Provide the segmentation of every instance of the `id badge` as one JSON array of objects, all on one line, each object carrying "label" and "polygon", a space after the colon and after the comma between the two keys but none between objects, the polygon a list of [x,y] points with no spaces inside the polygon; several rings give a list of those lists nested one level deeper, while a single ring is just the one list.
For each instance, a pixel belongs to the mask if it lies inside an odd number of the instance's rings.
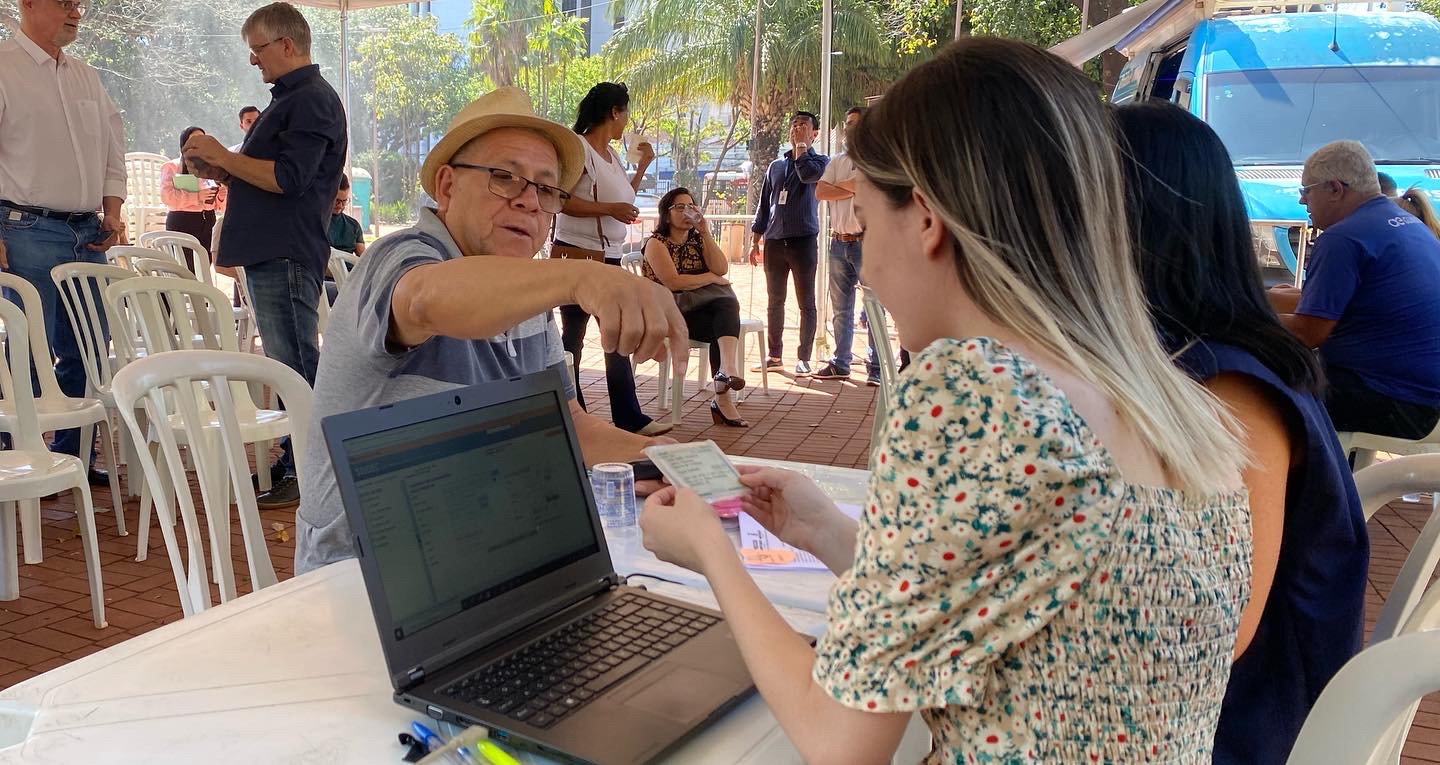
[{"label": "id badge", "polygon": [[784,190],[781,190],[778,197],[778,205],[786,205],[788,202],[788,189]]}]

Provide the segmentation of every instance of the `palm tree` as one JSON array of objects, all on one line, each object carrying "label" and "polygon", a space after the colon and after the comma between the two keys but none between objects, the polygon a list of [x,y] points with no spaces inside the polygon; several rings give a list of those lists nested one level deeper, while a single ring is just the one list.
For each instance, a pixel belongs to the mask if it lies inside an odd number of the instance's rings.
[{"label": "palm tree", "polygon": [[[762,2],[760,51],[762,71],[756,104],[750,101],[756,18],[754,0],[719,0],[696,3],[691,0],[631,0],[629,18],[613,40],[616,62],[639,97],[724,102],[751,115],[750,158],[754,166],[750,187],[752,209],[764,171],[775,157],[785,135],[788,116],[796,109],[818,110],[821,48],[821,5],[819,0],[773,0],[767,8]],[[848,106],[876,93],[904,69],[905,61],[895,50],[873,3],[862,0],[835,0],[833,17],[835,49],[844,53],[836,59],[832,74],[834,123]]]},{"label": "palm tree", "polygon": [[487,76],[496,87],[516,85],[517,76],[529,50],[529,34],[539,21],[536,17],[541,4],[535,0],[473,0],[472,14],[466,23],[470,30],[470,54],[472,66]]}]

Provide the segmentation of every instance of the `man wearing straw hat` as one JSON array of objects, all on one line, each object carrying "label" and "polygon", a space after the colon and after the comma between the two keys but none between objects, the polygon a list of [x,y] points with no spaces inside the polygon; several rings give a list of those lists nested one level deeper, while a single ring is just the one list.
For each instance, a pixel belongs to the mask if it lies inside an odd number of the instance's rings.
[{"label": "man wearing straw hat", "polygon": [[[563,349],[549,312],[559,305],[576,304],[599,320],[603,348],[648,359],[662,356],[667,338],[673,348],[687,348],[687,328],[671,294],[658,284],[591,260],[534,260],[584,165],[584,150],[577,135],[564,126],[536,117],[528,95],[516,88],[500,88],[465,106],[422,166],[421,183],[438,207],[422,210],[417,226],[381,238],[371,245],[334,304],[321,355],[297,521],[296,572],[303,572],[355,555],[319,422],[326,416],[464,386],[539,372],[563,364]],[[575,427],[586,463],[637,459],[645,446],[671,439],[650,439],[620,430],[576,407],[570,375],[565,375]]]}]

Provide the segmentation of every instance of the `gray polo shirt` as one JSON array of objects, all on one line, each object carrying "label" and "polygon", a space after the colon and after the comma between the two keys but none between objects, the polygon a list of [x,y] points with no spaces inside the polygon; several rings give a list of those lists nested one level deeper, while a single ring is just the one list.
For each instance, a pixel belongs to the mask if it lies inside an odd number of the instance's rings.
[{"label": "gray polo shirt", "polygon": [[[335,301],[325,335],[318,369],[308,443],[302,458],[301,504],[297,512],[296,574],[354,556],[354,545],[319,421],[324,417],[478,383],[509,379],[564,364],[564,349],[548,312],[528,319],[501,336],[479,341],[437,336],[414,348],[398,351],[386,345],[391,313],[391,296],[396,283],[411,267],[463,257],[444,225],[430,209],[424,209],[416,226],[381,238],[368,249]],[[568,397],[574,398],[573,384],[568,373],[565,377]]]}]

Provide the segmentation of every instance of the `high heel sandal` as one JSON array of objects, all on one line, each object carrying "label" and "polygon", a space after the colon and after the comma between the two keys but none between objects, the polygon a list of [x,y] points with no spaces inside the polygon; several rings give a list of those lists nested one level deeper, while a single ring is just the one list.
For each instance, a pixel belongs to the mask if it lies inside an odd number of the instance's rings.
[{"label": "high heel sandal", "polygon": [[718,394],[730,391],[741,391],[746,385],[746,381],[742,378],[729,375],[723,372],[717,372],[713,378],[713,391]]},{"label": "high heel sandal", "polygon": [[711,400],[709,405],[710,411],[714,425],[722,425],[739,428],[749,428],[748,422],[743,419],[732,419],[723,414],[719,409],[718,404],[715,400]]}]

